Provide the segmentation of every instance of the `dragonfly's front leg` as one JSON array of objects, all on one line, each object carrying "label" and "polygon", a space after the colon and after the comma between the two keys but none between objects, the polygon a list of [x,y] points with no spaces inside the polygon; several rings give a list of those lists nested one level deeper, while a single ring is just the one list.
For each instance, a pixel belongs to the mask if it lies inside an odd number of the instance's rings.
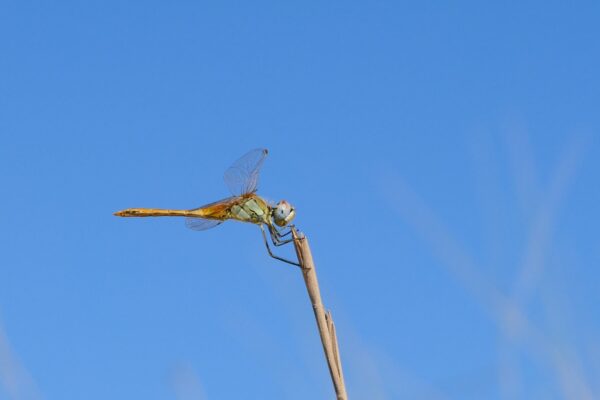
[{"label": "dragonfly's front leg", "polygon": [[276,231],[280,239],[291,234],[292,233],[292,229],[293,225],[288,228],[287,232],[283,233],[276,228],[274,228]]},{"label": "dragonfly's front leg", "polygon": [[[268,243],[268,240],[263,226],[259,224],[264,241],[265,244],[268,252],[271,257],[295,266],[302,267],[299,263],[292,261],[286,259],[275,255],[272,252]],[[277,246],[285,243],[277,244],[275,241],[272,234],[271,233],[271,237],[273,241],[273,243]]]},{"label": "dragonfly's front leg", "polygon": [[275,226],[273,225],[268,225],[269,231],[272,237],[277,237],[275,238],[280,239],[290,234],[291,233],[291,229],[290,228],[287,232],[283,233]]},{"label": "dragonfly's front leg", "polygon": [[275,246],[281,246],[294,241],[293,237],[292,239],[283,240],[281,239],[291,233],[291,229],[286,233],[282,235],[276,228],[272,226],[268,226],[271,238],[272,241]]}]

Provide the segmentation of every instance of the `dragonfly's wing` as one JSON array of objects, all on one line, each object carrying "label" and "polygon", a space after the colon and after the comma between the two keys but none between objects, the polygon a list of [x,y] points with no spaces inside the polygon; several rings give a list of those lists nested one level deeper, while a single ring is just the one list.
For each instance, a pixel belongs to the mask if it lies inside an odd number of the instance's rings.
[{"label": "dragonfly's wing", "polygon": [[238,196],[256,191],[258,183],[260,169],[268,153],[267,149],[258,148],[248,152],[235,162],[226,171],[224,177],[226,183],[232,194]]},{"label": "dragonfly's wing", "polygon": [[272,199],[265,196],[261,195],[261,197],[268,205],[272,207],[276,207],[277,203],[277,201],[275,201]]},{"label": "dragonfly's wing", "polygon": [[190,211],[202,211],[202,214],[208,218],[198,217],[186,217],[185,222],[188,228],[199,231],[210,229],[224,222],[228,217],[229,209],[235,204],[238,199],[237,197],[231,197],[204,205]]},{"label": "dragonfly's wing", "polygon": [[190,217],[186,217],[185,222],[186,226],[192,230],[201,231],[213,228],[221,224],[223,221],[211,219],[201,218]]}]

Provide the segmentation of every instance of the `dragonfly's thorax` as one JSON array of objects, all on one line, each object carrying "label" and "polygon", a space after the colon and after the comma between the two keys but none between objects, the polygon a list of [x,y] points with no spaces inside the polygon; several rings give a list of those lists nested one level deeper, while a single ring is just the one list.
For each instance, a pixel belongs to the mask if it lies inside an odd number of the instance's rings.
[{"label": "dragonfly's thorax", "polygon": [[245,222],[258,223],[256,224],[265,223],[269,224],[271,211],[267,203],[260,197],[254,194],[249,194],[242,197],[240,202],[232,206],[230,210],[232,218]]}]

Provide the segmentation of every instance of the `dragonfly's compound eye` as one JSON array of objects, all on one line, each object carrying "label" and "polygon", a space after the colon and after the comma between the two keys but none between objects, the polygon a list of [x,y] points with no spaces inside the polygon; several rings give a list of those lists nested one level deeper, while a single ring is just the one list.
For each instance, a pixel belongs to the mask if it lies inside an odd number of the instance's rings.
[{"label": "dragonfly's compound eye", "polygon": [[285,226],[291,222],[295,216],[295,209],[287,201],[283,200],[277,204],[274,210],[273,217],[275,223],[279,226]]}]

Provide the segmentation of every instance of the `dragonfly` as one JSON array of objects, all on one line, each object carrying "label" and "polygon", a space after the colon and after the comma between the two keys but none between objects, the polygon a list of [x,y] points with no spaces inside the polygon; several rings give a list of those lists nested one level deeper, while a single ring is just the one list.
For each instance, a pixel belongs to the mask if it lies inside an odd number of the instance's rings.
[{"label": "dragonfly", "polygon": [[271,251],[265,230],[266,228],[274,246],[281,246],[293,241],[293,238],[285,238],[291,234],[293,226],[291,223],[296,214],[295,208],[286,200],[282,200],[275,204],[269,202],[257,194],[260,170],[268,154],[268,149],[258,148],[249,151],[232,164],[225,172],[224,177],[225,182],[233,196],[193,209],[185,210],[147,208],[129,208],[114,213],[115,216],[124,217],[185,217],[185,223],[188,228],[197,231],[203,231],[217,226],[228,220],[235,220],[255,224],[260,227],[265,245],[270,256],[276,259],[293,265],[300,266],[300,264],[276,255]]}]

